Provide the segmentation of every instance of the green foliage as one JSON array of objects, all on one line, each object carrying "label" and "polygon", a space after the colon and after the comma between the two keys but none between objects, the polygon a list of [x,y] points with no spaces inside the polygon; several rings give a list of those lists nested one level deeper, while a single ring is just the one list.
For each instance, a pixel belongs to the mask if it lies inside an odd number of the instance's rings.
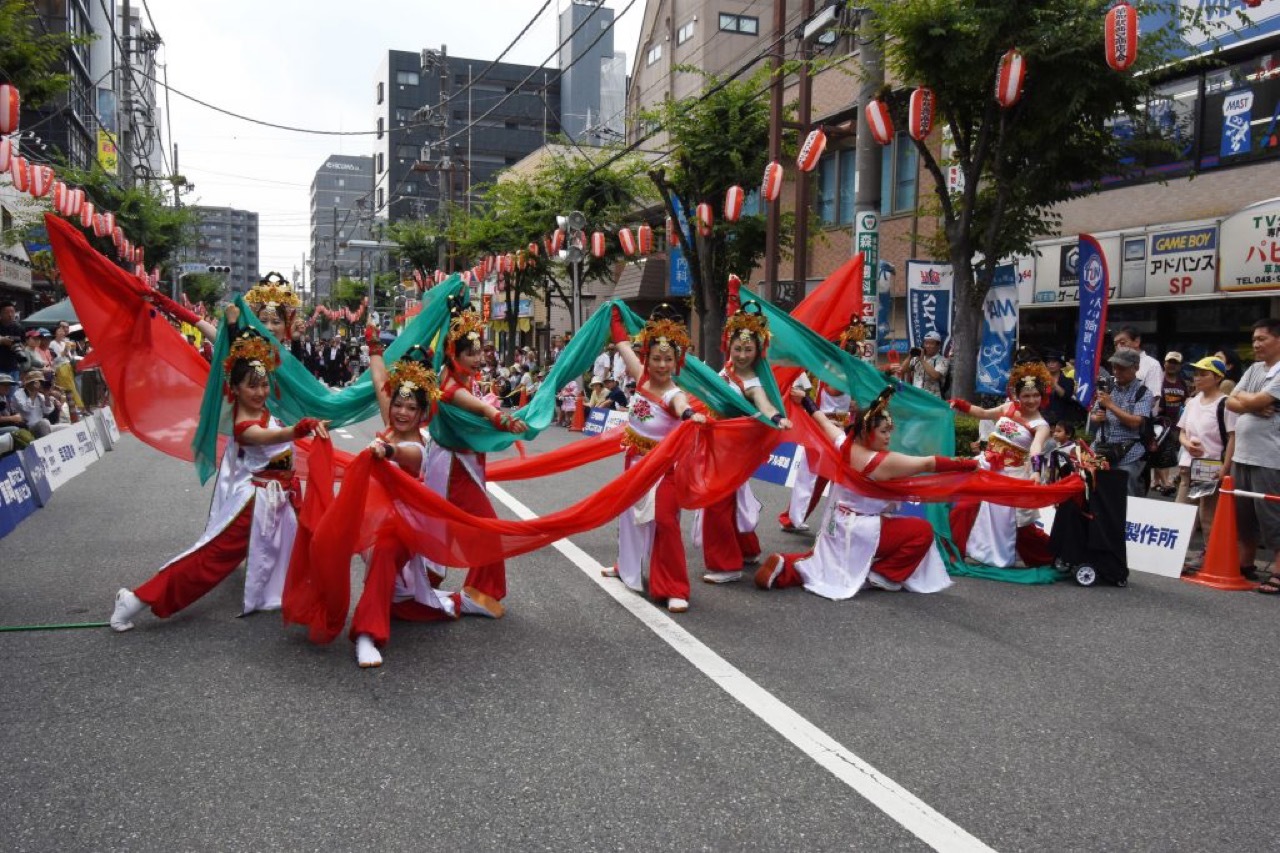
[{"label": "green foliage", "polygon": [[426,273],[434,271],[438,266],[439,254],[445,231],[443,223],[427,220],[403,220],[390,224],[385,238],[399,245],[399,249],[393,252],[393,259],[408,264],[410,268]]},{"label": "green foliage", "polygon": [[45,106],[66,91],[71,81],[71,75],[60,71],[66,51],[73,46],[89,44],[93,38],[83,36],[73,37],[65,33],[45,33],[30,0],[0,0],[0,80],[14,84],[19,90],[24,107]]},{"label": "green foliage", "polygon": [[978,441],[978,429],[979,423],[977,419],[957,412],[954,419],[955,425],[955,447],[958,455],[965,456],[969,454],[969,448]]},{"label": "green foliage", "polygon": [[183,276],[182,281],[182,287],[183,291],[192,303],[203,303],[210,312],[215,309],[225,290],[225,278],[221,275],[206,273],[190,273]]},{"label": "green foliage", "polygon": [[368,282],[341,276],[333,286],[328,302],[332,305],[341,306],[352,309],[356,309],[368,295]]}]

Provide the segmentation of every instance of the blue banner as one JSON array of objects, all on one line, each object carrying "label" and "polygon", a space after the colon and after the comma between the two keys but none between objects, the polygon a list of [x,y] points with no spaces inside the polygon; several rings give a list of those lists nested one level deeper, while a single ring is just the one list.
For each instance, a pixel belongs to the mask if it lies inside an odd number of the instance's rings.
[{"label": "blue banner", "polygon": [[604,408],[593,407],[588,409],[582,431],[584,435],[597,435],[605,431],[605,426],[609,410]]},{"label": "blue banner", "polygon": [[1092,405],[1105,334],[1109,284],[1109,273],[1105,256],[1098,241],[1090,235],[1081,234],[1079,240],[1079,322],[1075,353],[1076,377],[1075,399],[1087,409]]},{"label": "blue banner", "polygon": [[10,454],[0,460],[0,537],[7,535],[23,520],[38,508],[24,469],[17,454]]},{"label": "blue banner", "polygon": [[[682,248],[678,245],[672,246],[668,245],[669,295],[674,296],[689,296],[691,292],[691,275],[688,259],[684,256]],[[673,196],[673,205],[677,214],[677,224],[673,227],[679,227],[687,240],[691,239],[686,216],[680,200]]]},{"label": "blue banner", "polygon": [[43,461],[35,447],[28,447],[18,452],[18,453],[29,483],[32,488],[34,497],[37,503],[41,507],[47,506],[51,498],[52,490],[48,480]]},{"label": "blue banner", "polygon": [[753,475],[753,478],[780,485],[786,485],[787,479],[793,463],[797,445],[793,442],[782,442],[774,448],[768,460],[757,468]]},{"label": "blue banner", "polygon": [[984,300],[982,337],[977,362],[975,384],[977,392],[1005,396],[1013,352],[1016,343],[1018,314],[1017,271],[1013,264],[999,266],[995,269],[993,283]]},{"label": "blue banner", "polygon": [[911,347],[920,347],[926,333],[936,332],[941,336],[944,350],[949,339],[952,309],[953,272],[950,263],[907,260],[907,292],[908,336]]}]

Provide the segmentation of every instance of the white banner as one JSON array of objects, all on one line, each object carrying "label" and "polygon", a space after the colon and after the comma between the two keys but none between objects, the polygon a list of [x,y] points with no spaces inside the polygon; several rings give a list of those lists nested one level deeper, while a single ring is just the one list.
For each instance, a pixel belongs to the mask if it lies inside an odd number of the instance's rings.
[{"label": "white banner", "polygon": [[106,428],[109,441],[112,448],[119,441],[120,433],[117,423],[112,410],[108,407],[104,407],[98,411]]},{"label": "white banner", "polygon": [[62,431],[71,434],[75,443],[77,455],[83,462],[82,469],[99,460],[100,455],[88,423],[83,420]]},{"label": "white banner", "polygon": [[[1132,571],[1139,571],[1178,579],[1184,566],[1196,513],[1195,505],[1129,497],[1126,518],[1126,555],[1128,568]],[[1046,532],[1051,531],[1054,519],[1054,508],[1040,509],[1041,520]]]},{"label": "white banner", "polygon": [[44,465],[49,486],[55,491],[85,469],[85,461],[77,455],[77,442],[70,430],[60,430],[35,441],[31,446],[35,449]]}]

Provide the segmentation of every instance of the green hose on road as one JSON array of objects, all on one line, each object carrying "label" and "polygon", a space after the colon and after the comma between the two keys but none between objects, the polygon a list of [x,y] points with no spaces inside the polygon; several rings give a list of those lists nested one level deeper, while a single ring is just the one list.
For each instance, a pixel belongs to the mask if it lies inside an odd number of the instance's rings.
[{"label": "green hose on road", "polygon": [[11,632],[57,630],[72,629],[109,627],[109,622],[101,622],[70,623],[62,624],[32,625],[10,626],[0,626],[0,632]]}]

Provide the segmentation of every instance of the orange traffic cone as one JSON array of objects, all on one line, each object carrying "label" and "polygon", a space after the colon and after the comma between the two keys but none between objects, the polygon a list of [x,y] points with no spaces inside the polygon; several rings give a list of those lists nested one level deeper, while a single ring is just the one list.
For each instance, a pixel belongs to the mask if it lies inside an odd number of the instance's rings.
[{"label": "orange traffic cone", "polygon": [[1240,571],[1234,486],[1231,476],[1224,476],[1221,481],[1220,498],[1217,505],[1202,568],[1196,574],[1184,577],[1185,581],[1227,591],[1252,590],[1256,585],[1242,576]]},{"label": "orange traffic cone", "polygon": [[579,393],[576,398],[576,403],[570,431],[582,431],[585,424],[585,418],[586,402],[583,395]]}]

